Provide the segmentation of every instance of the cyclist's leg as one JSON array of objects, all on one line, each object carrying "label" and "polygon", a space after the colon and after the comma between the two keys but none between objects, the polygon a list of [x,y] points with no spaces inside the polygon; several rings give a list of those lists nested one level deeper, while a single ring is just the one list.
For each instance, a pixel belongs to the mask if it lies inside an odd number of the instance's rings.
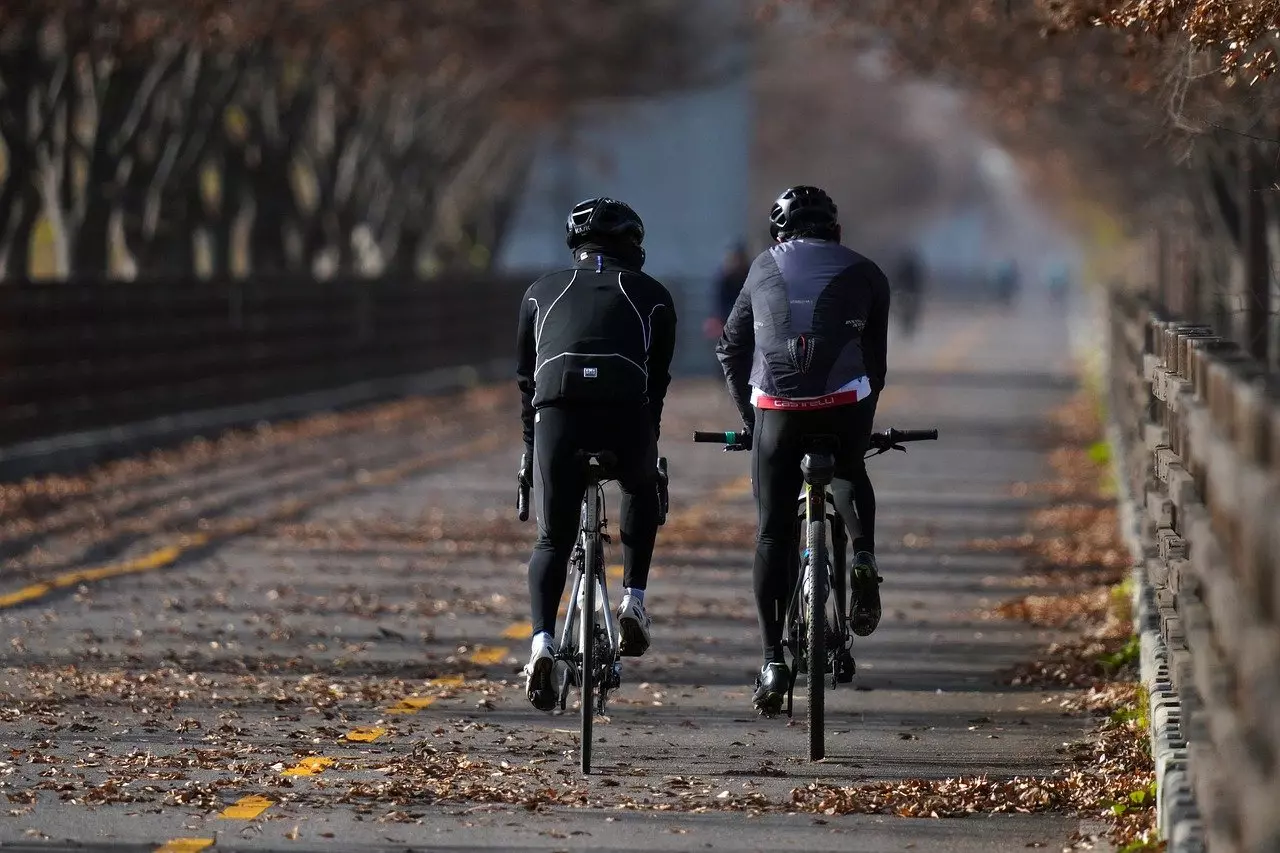
[{"label": "cyclist's leg", "polygon": [[833,496],[839,511],[853,538],[852,605],[850,623],[855,634],[866,637],[878,626],[881,614],[879,589],[880,577],[874,555],[876,500],[864,457],[869,445],[877,400],[873,397],[839,410],[842,445],[837,461],[837,478],[833,484]]},{"label": "cyclist's leg", "polygon": [[651,621],[645,609],[645,594],[658,526],[659,504],[657,490],[657,448],[648,411],[615,413],[610,429],[611,446],[619,461],[617,479],[622,493],[620,530],[624,565],[624,594],[619,602],[618,615],[621,638],[619,653],[625,656],[641,656],[649,647]]},{"label": "cyclist's leg", "polygon": [[789,561],[797,547],[795,515],[796,499],[804,483],[800,465],[803,455],[803,424],[799,423],[807,414],[770,410],[757,410],[752,453],[753,486],[758,506],[758,535],[753,577],[765,662],[783,663],[783,626],[789,594],[788,571]]},{"label": "cyclist's leg", "polygon": [[619,459],[618,482],[622,495],[620,525],[624,570],[623,584],[626,588],[643,591],[646,586],[657,533],[659,508],[657,489],[657,447],[647,412],[643,412],[618,418],[610,430],[612,448]]},{"label": "cyclist's leg", "polygon": [[568,563],[577,535],[581,501],[585,485],[585,476],[574,454],[579,448],[578,431],[574,413],[553,407],[539,409],[535,426],[534,465],[534,491],[537,509],[538,536],[529,564],[528,584],[531,602],[531,618],[534,637],[543,632],[554,637],[557,610],[566,584]]},{"label": "cyclist's leg", "polygon": [[877,402],[874,396],[852,405],[830,410],[838,422],[832,426],[841,437],[840,451],[837,455],[836,479],[832,486],[836,507],[849,531],[854,552],[875,553],[875,541],[876,497],[864,458],[869,446]]}]

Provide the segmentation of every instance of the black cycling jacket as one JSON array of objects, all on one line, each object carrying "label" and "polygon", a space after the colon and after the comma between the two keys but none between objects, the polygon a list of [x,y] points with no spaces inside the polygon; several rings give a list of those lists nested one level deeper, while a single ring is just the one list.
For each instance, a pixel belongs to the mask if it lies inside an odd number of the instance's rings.
[{"label": "black cycling jacket", "polygon": [[675,342],[676,314],[668,288],[640,271],[638,259],[624,259],[588,244],[575,251],[575,267],[546,275],[531,284],[521,304],[517,341],[517,382],[522,395],[523,430],[526,447],[533,444],[535,411],[542,406],[565,403],[597,403],[616,406],[648,407],[656,438],[668,385]]},{"label": "black cycling jacket", "polygon": [[889,292],[887,278],[874,262],[835,241],[801,238],[774,245],[757,256],[726,323],[716,350],[732,397],[746,425],[753,425],[752,388],[767,396],[796,400],[821,397],[844,389],[863,388],[877,395],[885,385]]}]

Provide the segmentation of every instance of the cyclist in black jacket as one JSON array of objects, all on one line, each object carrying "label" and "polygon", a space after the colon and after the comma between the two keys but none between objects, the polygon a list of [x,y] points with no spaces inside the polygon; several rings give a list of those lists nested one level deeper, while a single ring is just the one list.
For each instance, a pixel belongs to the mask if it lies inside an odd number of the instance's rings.
[{"label": "cyclist in black jacket", "polygon": [[840,438],[833,489],[835,505],[854,538],[851,628],[862,637],[874,632],[880,618],[879,575],[874,556],[875,495],[863,460],[869,444],[877,399],[885,383],[889,292],[886,277],[875,263],[840,244],[841,233],[836,206],[822,189],[799,185],[783,192],[771,210],[771,234],[777,243],[756,258],[726,324],[717,351],[731,395],[753,440],[753,485],[758,503],[759,523],[754,583],[765,658],[752,701],[762,713],[777,714],[790,681],[783,655],[783,621],[789,589],[789,564],[796,547],[796,499],[804,483],[800,467],[807,434],[834,434]]},{"label": "cyclist in black jacket", "polygon": [[539,278],[526,292],[520,311],[517,347],[526,463],[520,474],[526,484],[534,484],[539,535],[528,566],[533,633],[531,658],[526,669],[528,699],[540,710],[551,710],[558,699],[552,683],[555,621],[567,579],[567,566],[578,531],[580,505],[586,486],[585,473],[575,455],[579,450],[612,451],[619,461],[616,477],[623,494],[620,525],[624,564],[624,593],[619,609],[622,655],[639,656],[649,647],[651,622],[644,607],[644,594],[658,526],[657,443],[675,343],[676,312],[667,288],[641,271],[645,259],[643,222],[630,206],[606,197],[579,202],[566,220],[567,240],[575,265]]}]

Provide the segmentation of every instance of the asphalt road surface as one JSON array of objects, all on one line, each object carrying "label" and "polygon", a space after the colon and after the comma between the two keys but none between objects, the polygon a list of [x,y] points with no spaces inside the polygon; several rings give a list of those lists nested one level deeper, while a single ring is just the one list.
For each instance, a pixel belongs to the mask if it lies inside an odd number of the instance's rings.
[{"label": "asphalt road surface", "polygon": [[98,475],[5,492],[0,524],[0,793],[0,848],[28,850],[623,850],[996,851],[1061,847],[1080,820],[1058,815],[974,815],[962,820],[807,813],[792,808],[793,789],[920,778],[1049,774],[1061,762],[1060,745],[1086,736],[1089,720],[1062,714],[1059,694],[1006,686],[999,673],[1036,655],[1054,636],[1019,624],[985,619],[982,610],[1018,593],[1023,557],[970,548],[970,539],[1020,534],[1039,499],[1019,485],[1047,478],[1044,419],[1072,393],[1064,327],[1049,311],[948,310],[931,315],[915,340],[892,342],[891,379],[877,427],[940,428],[942,441],[876,459],[885,617],[876,634],[857,643],[857,682],[827,694],[828,759],[809,763],[801,692],[795,721],[755,717],[748,701],[759,652],[749,576],[755,524],[746,456],[688,442],[692,429],[732,428],[736,422],[719,382],[683,379],[671,393],[662,446],[672,471],[672,517],[660,534],[648,602],[654,621],[654,648],[625,666],[624,686],[595,730],[597,774],[585,782],[578,772],[578,716],[538,714],[525,703],[520,676],[529,633],[524,565],[534,528],[514,521],[514,473],[519,452],[514,384],[436,400],[414,400],[128,462]]}]

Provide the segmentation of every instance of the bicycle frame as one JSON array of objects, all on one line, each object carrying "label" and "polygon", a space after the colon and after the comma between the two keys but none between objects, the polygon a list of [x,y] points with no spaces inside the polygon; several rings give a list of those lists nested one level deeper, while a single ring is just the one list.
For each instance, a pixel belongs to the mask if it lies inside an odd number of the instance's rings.
[{"label": "bicycle frame", "polygon": [[[829,452],[806,453],[804,464],[806,479],[799,502],[797,517],[797,549],[792,558],[789,582],[790,592],[784,625],[784,641],[789,648],[796,665],[791,667],[791,683],[788,695],[787,714],[793,714],[793,689],[799,672],[803,639],[807,626],[803,604],[805,570],[812,567],[806,545],[807,533],[815,522],[821,522],[823,538],[831,543],[824,561],[826,584],[824,588],[838,604],[834,611],[834,619],[824,626],[826,635],[844,637],[848,618],[845,609],[845,584],[842,575],[846,560],[846,537],[842,521],[834,511],[828,476],[835,463]],[[827,656],[832,657],[836,648],[827,649]]]},{"label": "bicycle frame", "polygon": [[[806,669],[809,694],[810,761],[825,757],[825,700],[822,692],[829,674],[831,686],[852,680],[854,672],[849,626],[850,590],[846,587],[848,536],[857,536],[858,530],[845,530],[843,521],[833,510],[830,488],[835,472],[834,451],[839,445],[838,436],[810,436],[801,465],[805,485],[797,514],[798,546],[791,555],[789,584],[791,588],[784,619],[784,644],[789,648],[793,660],[787,692],[787,715],[793,716],[795,686],[800,669]],[[905,451],[904,442],[937,440],[938,430],[890,430],[871,434],[866,459],[892,450]],[[725,450],[740,451],[752,449],[752,434],[733,431],[694,431],[694,442],[720,444]],[[821,602],[821,606],[805,607],[805,567],[821,564],[822,571],[810,573],[813,580],[809,603]]]},{"label": "bicycle frame", "polygon": [[[585,541],[588,534],[587,521],[587,502],[593,493],[600,521],[598,534],[603,545],[611,541],[606,532],[607,524],[602,482],[589,484],[580,512],[580,533],[570,559],[569,570],[573,579],[567,611],[556,658],[567,666],[565,672],[569,677],[568,685],[561,683],[561,710],[567,706],[567,686],[581,687],[582,645],[584,638],[579,635],[580,625],[585,622],[581,608],[585,583],[595,582],[595,596],[600,605],[595,609],[604,611],[600,621],[610,650],[610,661],[616,670],[619,664],[620,631],[608,597],[603,549],[598,550],[598,558],[588,581]],[[604,713],[607,701],[607,690],[617,686],[606,679],[607,688],[596,691],[598,713]]]},{"label": "bicycle frame", "polygon": [[605,714],[609,691],[621,685],[621,669],[619,661],[620,633],[608,599],[603,549],[607,540],[602,484],[593,465],[580,512],[580,537],[571,556],[571,569],[577,569],[559,648],[555,658],[563,666],[558,698],[561,710],[566,709],[570,684],[576,684],[581,692],[581,717],[580,766],[584,776],[591,773],[592,737],[595,716]]}]

